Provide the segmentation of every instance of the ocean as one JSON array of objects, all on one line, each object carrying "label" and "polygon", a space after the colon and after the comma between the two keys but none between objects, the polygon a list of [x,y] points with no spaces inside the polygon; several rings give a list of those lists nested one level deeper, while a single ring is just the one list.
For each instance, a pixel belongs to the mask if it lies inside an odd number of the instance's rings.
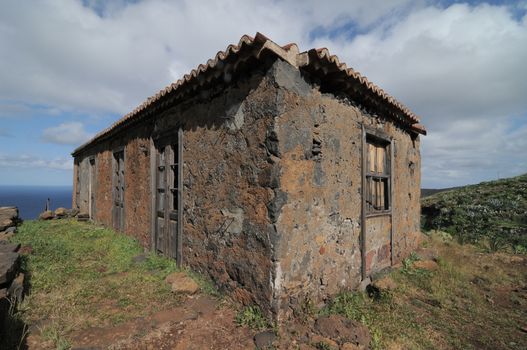
[{"label": "ocean", "polygon": [[17,206],[19,210],[19,216],[25,220],[30,220],[38,218],[39,214],[45,209],[47,199],[50,198],[50,204],[52,211],[60,207],[71,208],[72,200],[72,186],[10,186],[0,185],[0,206]]}]

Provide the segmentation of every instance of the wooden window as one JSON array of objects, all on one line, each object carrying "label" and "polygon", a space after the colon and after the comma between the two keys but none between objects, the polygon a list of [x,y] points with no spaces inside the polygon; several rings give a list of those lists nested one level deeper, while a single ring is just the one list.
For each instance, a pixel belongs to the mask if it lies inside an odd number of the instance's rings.
[{"label": "wooden window", "polygon": [[179,180],[178,175],[179,163],[179,154],[178,149],[179,151],[178,143],[171,145],[171,152],[173,156],[172,158],[173,162],[170,164],[171,178],[171,210],[175,211],[179,210],[178,203],[178,193],[179,189],[178,182]]},{"label": "wooden window", "polygon": [[157,200],[157,204],[156,206],[158,211],[162,215],[164,215],[165,207],[165,193],[166,173],[166,158],[165,149],[163,148],[159,150],[157,155],[158,159],[157,160],[157,191],[158,195],[156,196]]},{"label": "wooden window", "polygon": [[391,207],[390,188],[391,177],[390,170],[390,161],[391,163],[389,148],[391,144],[387,141],[371,137],[367,134],[366,143],[367,150],[366,155],[366,189],[365,193],[366,209],[368,214],[380,213],[389,211]]}]

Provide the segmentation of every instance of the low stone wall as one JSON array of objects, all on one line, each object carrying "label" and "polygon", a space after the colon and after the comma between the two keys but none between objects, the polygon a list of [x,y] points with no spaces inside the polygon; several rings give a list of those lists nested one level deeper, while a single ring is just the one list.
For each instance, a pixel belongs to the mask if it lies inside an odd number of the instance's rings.
[{"label": "low stone wall", "polygon": [[9,329],[8,324],[10,321],[10,310],[14,309],[23,296],[24,286],[24,274],[19,271],[20,267],[20,256],[19,254],[20,244],[13,244],[9,242],[9,238],[16,234],[17,230],[17,226],[21,221],[18,215],[18,209],[15,207],[0,207],[0,338],[2,335],[2,330]]}]

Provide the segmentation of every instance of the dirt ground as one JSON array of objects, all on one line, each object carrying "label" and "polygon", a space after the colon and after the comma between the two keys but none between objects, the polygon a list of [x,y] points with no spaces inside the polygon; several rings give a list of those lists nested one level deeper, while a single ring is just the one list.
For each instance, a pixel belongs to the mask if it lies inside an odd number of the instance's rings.
[{"label": "dirt ground", "polygon": [[[204,295],[188,296],[182,306],[160,311],[145,318],[139,318],[111,327],[93,327],[73,332],[70,337],[72,349],[183,349],[187,350],[196,349],[249,349],[254,348],[253,338],[254,332],[247,328],[237,326],[234,321],[236,315],[235,311],[212,297]],[[27,348],[33,350],[56,349],[55,344],[51,341],[45,341],[35,326],[27,339]]]}]

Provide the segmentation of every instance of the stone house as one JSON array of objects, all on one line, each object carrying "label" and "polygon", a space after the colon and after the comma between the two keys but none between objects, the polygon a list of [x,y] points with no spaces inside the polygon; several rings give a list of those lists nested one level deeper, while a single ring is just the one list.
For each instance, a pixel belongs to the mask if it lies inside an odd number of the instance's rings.
[{"label": "stone house", "polygon": [[259,33],[255,37],[243,36],[240,41],[157,94],[73,152],[74,166],[73,206],[89,214],[93,220],[135,237],[147,248],[176,259],[177,263],[209,275],[218,286],[243,303],[257,303],[270,317],[286,318],[306,299],[318,302],[343,289],[353,289],[373,274],[400,261],[417,246],[420,229],[420,166],[419,135],[427,133],[412,112],[323,48],[300,52],[295,44],[280,46]]}]

